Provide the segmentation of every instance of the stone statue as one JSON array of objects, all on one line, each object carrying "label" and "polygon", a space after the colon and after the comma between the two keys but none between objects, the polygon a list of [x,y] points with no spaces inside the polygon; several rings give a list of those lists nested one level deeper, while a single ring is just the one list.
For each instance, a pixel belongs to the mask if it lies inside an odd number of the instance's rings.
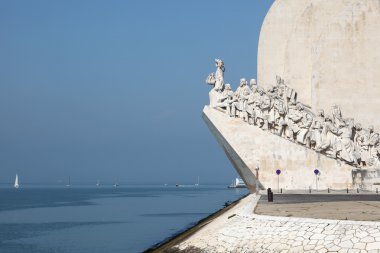
[{"label": "stone statue", "polygon": [[271,104],[270,97],[265,93],[263,89],[260,88],[259,90],[260,98],[258,103],[256,107],[256,121],[260,128],[261,128],[264,130],[268,130],[268,126],[269,112]]},{"label": "stone statue", "polygon": [[345,123],[343,121],[341,112],[340,107],[335,104],[332,107],[332,112],[333,122],[336,127],[345,126]]},{"label": "stone statue", "polygon": [[210,73],[206,79],[206,83],[213,86],[213,89],[209,92],[210,102],[210,106],[212,107],[216,107],[217,105],[217,101],[219,94],[217,93],[221,93],[224,88],[224,72],[225,70],[223,61],[219,59],[215,59],[216,69],[217,67],[215,74],[214,73]]},{"label": "stone statue", "polygon": [[366,143],[364,143],[364,145],[368,146],[364,149],[367,150],[368,154],[366,155],[367,161],[366,160],[367,165],[372,166],[378,163],[375,161],[379,161],[378,153],[378,149],[376,148],[379,144],[380,139],[379,138],[379,134],[374,132],[374,128],[373,126],[369,126],[367,132],[365,133],[366,135]]},{"label": "stone statue", "polygon": [[215,73],[215,84],[214,89],[217,91],[222,91],[224,87],[224,74],[225,70],[224,63],[223,61],[219,59],[215,59],[215,61],[217,69]]},{"label": "stone statue", "polygon": [[248,115],[246,111],[247,107],[246,108],[247,102],[247,101],[251,92],[250,88],[248,87],[247,82],[245,78],[241,78],[243,79],[240,79],[240,83],[239,86],[235,92],[236,98],[237,96],[237,101],[233,103],[232,109],[232,113],[235,117],[237,116],[244,120],[244,121],[248,121]]},{"label": "stone statue", "polygon": [[360,162],[359,161],[360,165],[366,166],[368,162],[370,159],[368,147],[367,142],[368,141],[367,137],[368,137],[365,132],[365,130],[363,130],[361,125],[360,123],[355,125],[356,133],[354,139],[354,141],[356,152]]},{"label": "stone statue", "polygon": [[321,133],[322,141],[321,145],[316,147],[315,151],[320,152],[324,152],[331,157],[336,158],[337,148],[336,144],[337,140],[337,137],[336,137],[338,130],[333,123],[332,119],[328,114],[325,118],[325,122]]},{"label": "stone statue", "polygon": [[252,85],[252,82],[251,85],[251,92],[248,98],[246,105],[246,110],[248,118],[248,123],[252,125],[253,124],[257,125],[256,124],[256,113],[255,111],[256,103],[258,103],[260,96],[257,90],[258,90],[257,85]]},{"label": "stone statue", "polygon": [[321,146],[322,142],[322,135],[321,137],[322,130],[324,126],[325,119],[324,114],[324,110],[318,110],[317,117],[314,118],[314,121],[311,128],[310,143],[311,148],[315,149],[316,147]]},{"label": "stone statue", "polygon": [[232,99],[233,101],[234,94],[231,88],[231,86],[230,84],[226,84],[224,90],[220,93],[219,94],[217,101],[216,107],[218,107],[222,109],[225,109],[227,114],[230,115],[231,115],[231,104],[233,103]]},{"label": "stone statue", "polygon": [[301,144],[306,145],[309,147],[310,147],[310,128],[313,122],[313,115],[309,112],[305,110],[303,105],[301,103],[299,106],[299,110],[302,115],[302,117],[300,123],[298,124],[299,130],[297,134],[297,142]]},{"label": "stone statue", "polygon": [[276,85],[272,86],[266,91],[262,88],[258,87],[255,79],[250,79],[249,86],[245,78],[241,78],[237,90],[233,92],[230,84],[224,85],[224,62],[217,58],[215,62],[217,69],[215,73],[210,73],[206,80],[206,83],[214,86],[210,93],[210,106],[223,111],[231,117],[237,117],[247,122],[251,125],[256,125],[262,129],[286,138],[294,142],[305,146],[335,159],[339,159],[347,163],[357,167],[367,166],[380,168],[380,135],[374,131],[374,127],[370,126],[367,130],[363,129],[360,123],[354,124],[354,118],[343,119],[340,106],[334,104],[331,108],[331,116],[325,115],[324,110],[318,110],[316,117],[308,107],[297,101],[297,92],[286,85],[284,80],[280,76],[276,76]]},{"label": "stone statue", "polygon": [[337,146],[337,156],[341,159],[349,163],[353,163],[354,165],[359,166],[357,159],[355,155],[355,148],[353,140],[353,135],[354,119],[347,119],[340,122],[344,124],[345,125],[340,128],[337,133],[341,137],[338,139]]}]

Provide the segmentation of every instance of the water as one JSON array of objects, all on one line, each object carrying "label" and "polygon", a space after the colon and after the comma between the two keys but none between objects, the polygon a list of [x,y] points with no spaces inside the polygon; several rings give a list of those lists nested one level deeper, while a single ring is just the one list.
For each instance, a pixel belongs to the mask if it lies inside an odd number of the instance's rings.
[{"label": "water", "polygon": [[0,253],[28,253],[32,252],[45,253],[52,253],[81,252],[85,253],[110,252],[121,252],[126,253],[141,252],[153,245],[187,228],[199,220],[221,208],[226,201],[233,201],[247,194],[247,189],[236,190],[214,185],[214,186],[185,187],[163,186],[121,186],[117,188],[109,186],[79,187],[25,186],[19,189],[0,187]]}]

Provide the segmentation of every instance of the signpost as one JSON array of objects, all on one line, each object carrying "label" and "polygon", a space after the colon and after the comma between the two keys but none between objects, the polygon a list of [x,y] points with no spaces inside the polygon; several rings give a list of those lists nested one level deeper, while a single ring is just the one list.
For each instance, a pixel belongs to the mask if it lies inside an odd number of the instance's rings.
[{"label": "signpost", "polygon": [[315,169],[314,172],[316,179],[316,190],[318,190],[318,184],[317,181],[318,183],[318,178],[317,178],[319,174],[320,173],[318,169]]},{"label": "signpost", "polygon": [[276,173],[278,177],[278,194],[280,192],[279,181],[279,177],[281,173],[281,171],[282,170],[278,169],[277,168]]}]

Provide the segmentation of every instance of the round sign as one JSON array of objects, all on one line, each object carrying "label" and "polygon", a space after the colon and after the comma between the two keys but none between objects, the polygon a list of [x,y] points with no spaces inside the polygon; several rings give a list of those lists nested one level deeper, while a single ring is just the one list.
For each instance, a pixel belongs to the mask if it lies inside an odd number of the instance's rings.
[{"label": "round sign", "polygon": [[281,170],[279,169],[277,169],[276,172],[277,175],[280,175],[281,174]]},{"label": "round sign", "polygon": [[319,174],[319,170],[317,169],[315,169],[314,172],[315,175],[318,175]]}]

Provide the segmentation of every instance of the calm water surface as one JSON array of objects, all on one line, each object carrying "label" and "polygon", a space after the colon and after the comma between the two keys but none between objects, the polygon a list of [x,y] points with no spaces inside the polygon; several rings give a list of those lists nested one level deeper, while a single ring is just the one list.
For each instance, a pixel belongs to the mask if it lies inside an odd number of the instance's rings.
[{"label": "calm water surface", "polygon": [[87,253],[110,252],[121,252],[126,253],[141,252],[153,245],[183,230],[222,207],[226,201],[233,201],[248,193],[246,189],[232,190],[222,186],[177,187],[171,186],[121,186],[116,188],[108,186],[92,187],[69,187],[25,186],[17,190],[10,187],[0,187],[0,253],[7,253],[49,253],[83,252]]}]

